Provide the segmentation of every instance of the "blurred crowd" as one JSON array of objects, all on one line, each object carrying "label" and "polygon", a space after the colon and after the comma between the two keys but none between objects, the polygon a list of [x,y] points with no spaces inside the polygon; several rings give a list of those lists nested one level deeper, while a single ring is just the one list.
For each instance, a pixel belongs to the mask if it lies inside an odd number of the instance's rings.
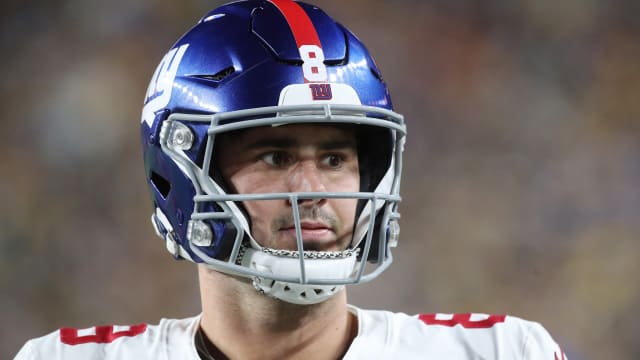
[{"label": "blurred crowd", "polygon": [[[357,34],[373,54],[389,86],[396,110],[405,115],[409,130],[403,178],[402,233],[391,269],[371,283],[350,288],[350,301],[359,306],[409,312],[470,312],[507,313],[542,322],[573,359],[640,359],[640,321],[636,312],[640,305],[640,220],[640,5],[635,1],[504,1],[438,0],[354,1],[318,0],[314,2]],[[156,322],[162,317],[184,317],[200,312],[195,266],[172,260],[150,225],[151,206],[145,183],[139,140],[140,111],[148,80],[168,47],[203,15],[222,1],[115,0],[110,2],[70,0],[44,2],[12,0],[0,5],[0,25],[2,130],[0,134],[0,358],[11,358],[28,338],[43,335],[59,327]]]}]

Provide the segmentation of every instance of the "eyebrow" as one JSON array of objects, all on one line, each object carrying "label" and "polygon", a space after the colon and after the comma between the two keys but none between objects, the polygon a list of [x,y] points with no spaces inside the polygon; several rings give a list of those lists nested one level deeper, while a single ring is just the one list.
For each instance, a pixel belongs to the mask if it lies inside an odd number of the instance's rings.
[{"label": "eyebrow", "polygon": [[[302,144],[294,138],[286,137],[274,137],[270,138],[259,139],[244,146],[245,149],[252,150],[264,148],[288,148],[297,147]],[[355,140],[347,139],[341,139],[337,140],[333,140],[322,142],[318,144],[313,144],[322,150],[330,150],[350,148],[356,149],[357,145]]]}]

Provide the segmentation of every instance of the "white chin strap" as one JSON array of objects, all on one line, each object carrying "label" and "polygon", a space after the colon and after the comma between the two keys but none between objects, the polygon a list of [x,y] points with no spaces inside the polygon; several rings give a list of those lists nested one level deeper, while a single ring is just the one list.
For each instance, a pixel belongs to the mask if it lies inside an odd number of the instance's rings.
[{"label": "white chin strap", "polygon": [[[253,277],[253,286],[260,292],[286,302],[295,304],[306,305],[323,302],[342,290],[345,285],[327,285],[301,284],[275,280],[262,277]],[[310,281],[323,280],[348,279],[355,269],[357,251],[327,252],[305,251],[303,260],[306,279]],[[295,277],[302,278],[301,271],[300,259],[296,257],[297,251],[278,250],[266,249],[258,250],[247,247],[241,261],[242,265],[258,271],[271,274],[275,277]]]}]

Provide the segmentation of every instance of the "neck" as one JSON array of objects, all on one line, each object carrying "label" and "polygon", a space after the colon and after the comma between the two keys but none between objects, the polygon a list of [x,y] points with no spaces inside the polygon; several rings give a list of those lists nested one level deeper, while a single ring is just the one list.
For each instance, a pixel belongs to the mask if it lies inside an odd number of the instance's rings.
[{"label": "neck", "polygon": [[348,311],[345,290],[323,302],[313,305],[295,305],[265,296],[257,292],[248,279],[239,278],[217,272],[200,265],[199,272],[203,312],[200,326],[217,351],[230,359],[285,359],[292,358],[335,359],[343,356],[357,333],[357,322],[355,316]]}]

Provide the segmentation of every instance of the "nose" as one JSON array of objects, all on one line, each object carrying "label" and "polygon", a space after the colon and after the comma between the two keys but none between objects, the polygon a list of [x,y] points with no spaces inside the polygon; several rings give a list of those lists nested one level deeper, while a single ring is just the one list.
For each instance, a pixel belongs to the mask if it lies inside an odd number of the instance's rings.
[{"label": "nose", "polygon": [[[327,192],[326,188],[324,184],[324,178],[322,172],[313,160],[299,162],[290,172],[286,180],[288,188],[290,192]],[[325,203],[327,199],[321,198],[315,198],[311,199],[308,198],[304,199],[298,199],[298,206],[306,206],[321,205]],[[288,199],[289,205],[291,205],[290,201]]]}]

